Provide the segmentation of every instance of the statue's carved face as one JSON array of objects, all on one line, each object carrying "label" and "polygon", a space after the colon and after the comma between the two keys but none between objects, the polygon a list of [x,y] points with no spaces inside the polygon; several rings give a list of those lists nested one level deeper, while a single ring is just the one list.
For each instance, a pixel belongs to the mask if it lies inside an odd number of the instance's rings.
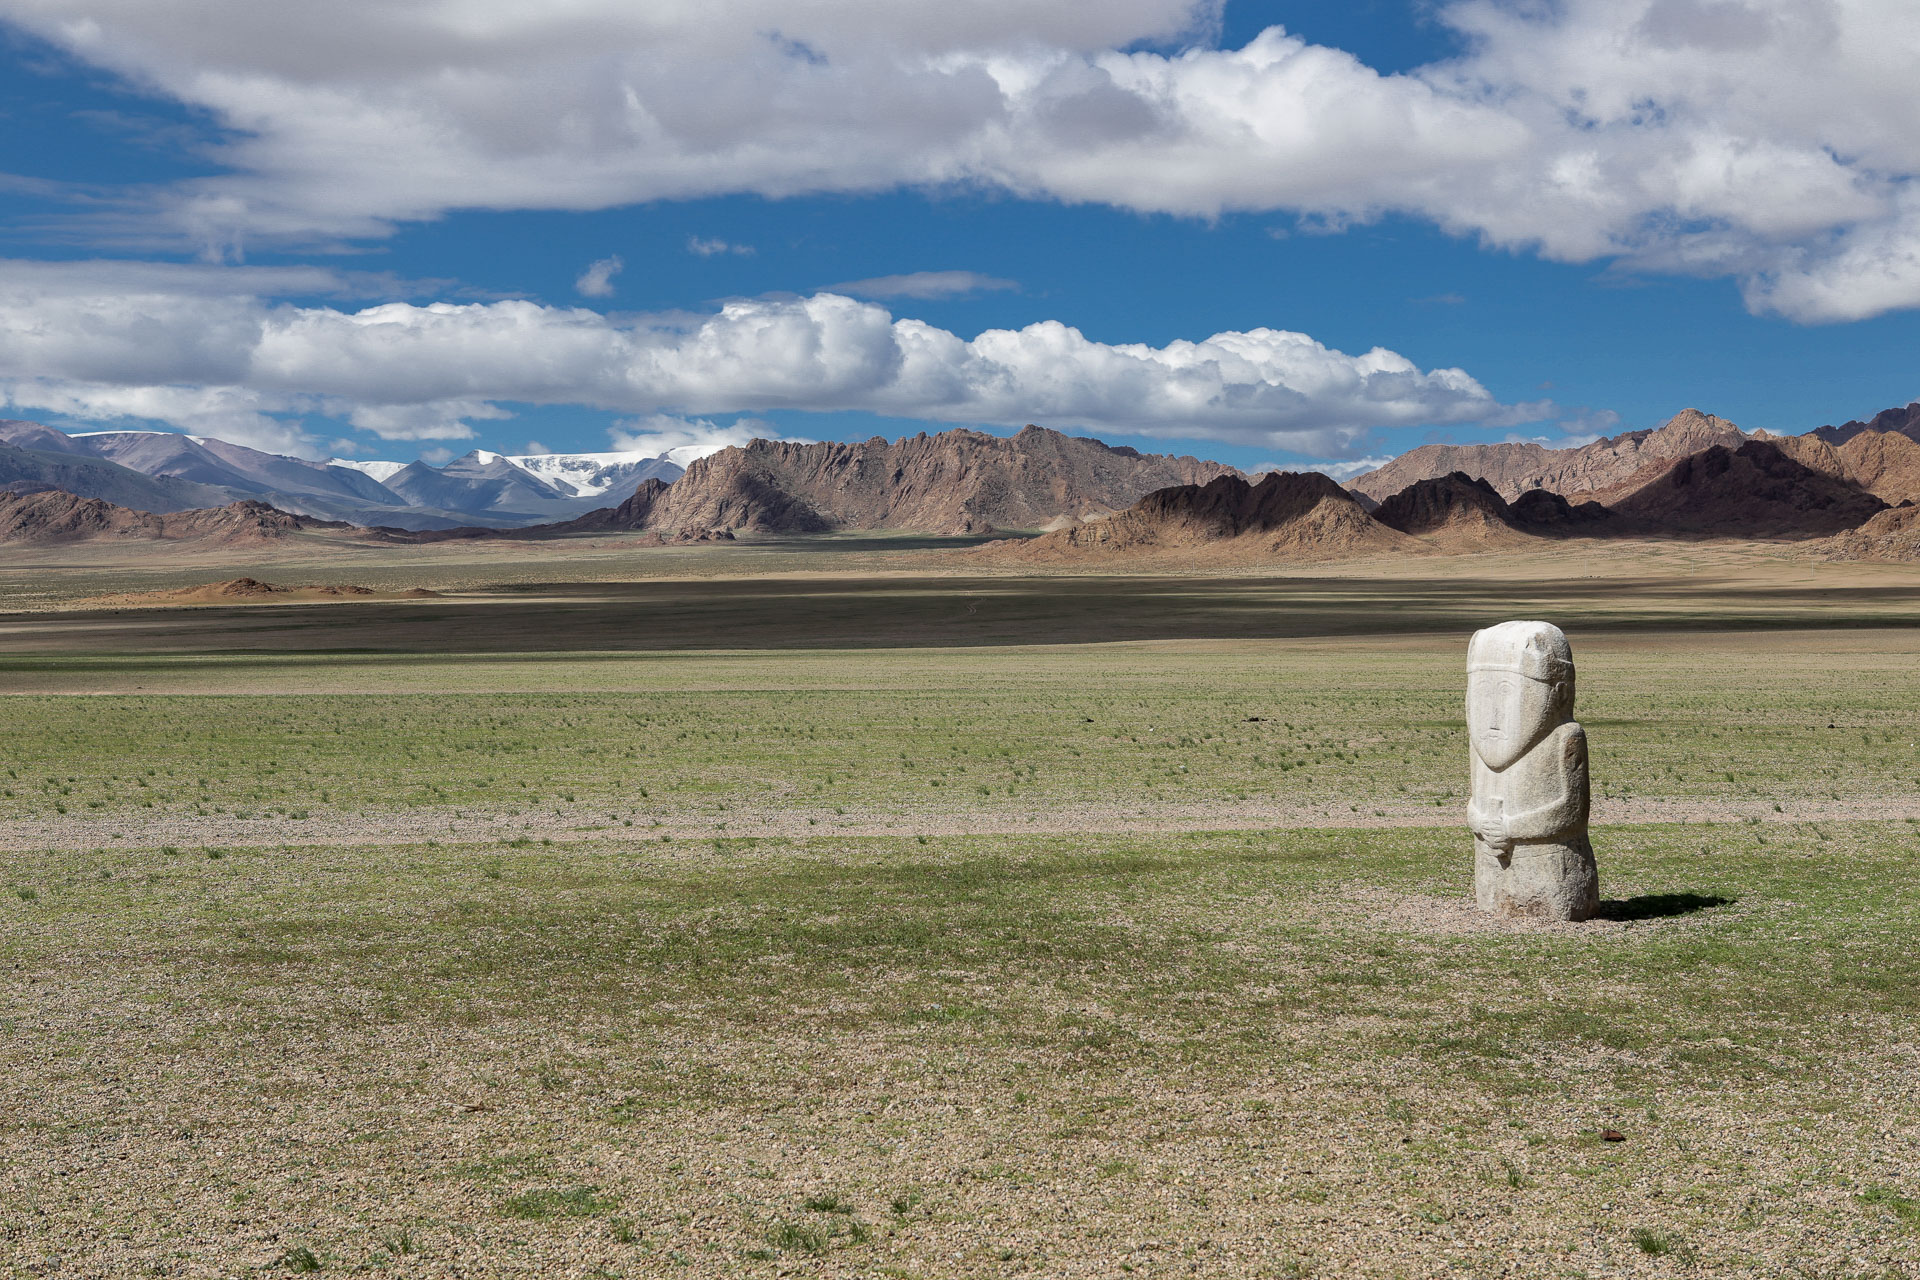
[{"label": "statue's carved face", "polygon": [[1559,711],[1556,685],[1531,678],[1516,671],[1485,669],[1469,672],[1467,699],[1467,721],[1471,747],[1488,767],[1499,772],[1518,760],[1554,726]]}]

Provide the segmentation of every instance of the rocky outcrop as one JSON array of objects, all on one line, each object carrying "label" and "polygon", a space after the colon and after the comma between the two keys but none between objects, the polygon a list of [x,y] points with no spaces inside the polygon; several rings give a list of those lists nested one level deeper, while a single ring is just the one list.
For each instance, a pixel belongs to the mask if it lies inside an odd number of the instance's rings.
[{"label": "rocky outcrop", "polygon": [[1203,485],[1183,485],[1158,490],[1107,519],[1089,522],[1021,542],[996,542],[980,550],[989,557],[1034,561],[1096,561],[1114,558],[1169,558],[1206,563],[1250,563],[1357,556],[1410,547],[1411,540],[1373,520],[1339,484],[1321,474],[1274,472],[1254,484],[1237,475],[1219,477]]},{"label": "rocky outcrop", "polygon": [[1036,529],[1063,515],[1076,517],[1129,506],[1143,495],[1171,485],[1200,484],[1236,472],[1230,467],[1189,457],[1156,456],[1031,426],[1009,438],[962,429],[889,441],[877,436],[865,442],[804,444],[758,440],[694,463],[664,492],[649,496],[639,527],[661,530],[720,529],[802,534],[837,529],[905,529],[938,534],[982,533],[997,529]]},{"label": "rocky outcrop", "polygon": [[1826,558],[1838,560],[1897,561],[1920,561],[1920,506],[1908,505],[1897,506],[1881,512],[1856,528],[1834,536],[1826,544]]},{"label": "rocky outcrop", "polygon": [[1691,408],[1681,412],[1657,429],[1629,432],[1573,449],[1552,450],[1533,443],[1423,446],[1349,482],[1350,488],[1379,502],[1419,481],[1460,473],[1486,481],[1509,502],[1532,489],[1545,489],[1577,501],[1639,486],[1678,459],[1717,445],[1737,447],[1748,438],[1732,423]]}]

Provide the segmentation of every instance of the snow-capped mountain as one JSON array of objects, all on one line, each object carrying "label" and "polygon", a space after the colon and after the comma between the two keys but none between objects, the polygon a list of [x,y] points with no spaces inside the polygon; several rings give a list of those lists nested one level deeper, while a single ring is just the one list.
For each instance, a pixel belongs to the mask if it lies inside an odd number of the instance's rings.
[{"label": "snow-capped mountain", "polygon": [[0,448],[19,455],[0,459],[0,481],[51,487],[164,512],[254,498],[293,513],[362,524],[424,529],[472,525],[515,526],[571,519],[598,508],[618,505],[646,479],[677,480],[684,466],[674,459],[634,453],[503,455],[477,449],[438,468],[422,462],[332,460],[321,462],[264,452],[213,438],[166,431],[101,431],[68,433],[28,421],[0,420]]},{"label": "snow-capped mountain", "polygon": [[331,465],[357,470],[369,476],[378,482],[383,483],[410,464],[392,461],[360,461],[335,458],[331,460]]},{"label": "snow-capped mountain", "polygon": [[416,505],[486,513],[514,523],[569,518],[624,500],[643,481],[654,477],[669,483],[678,478],[684,467],[670,458],[634,452],[516,455],[474,450],[437,468],[423,462],[335,460],[335,465],[360,471]]},{"label": "snow-capped mountain", "polygon": [[643,479],[657,478],[670,482],[680,475],[685,466],[663,456],[653,456],[638,452],[558,453],[531,455],[497,455],[476,451],[483,461],[497,457],[543,480],[556,489],[573,497],[594,498],[608,495],[616,501],[625,499]]}]

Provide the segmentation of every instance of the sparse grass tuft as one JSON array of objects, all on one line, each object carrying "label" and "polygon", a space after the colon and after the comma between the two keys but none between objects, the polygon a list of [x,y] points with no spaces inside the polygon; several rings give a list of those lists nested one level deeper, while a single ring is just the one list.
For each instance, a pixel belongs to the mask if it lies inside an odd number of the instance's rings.
[{"label": "sparse grass tuft", "polygon": [[273,1265],[294,1273],[312,1273],[323,1270],[323,1264],[319,1257],[307,1246],[293,1246],[282,1252],[275,1260]]},{"label": "sparse grass tuft", "polygon": [[525,1191],[508,1197],[502,1204],[502,1213],[511,1218],[537,1221],[557,1218],[602,1216],[618,1208],[617,1200],[599,1195],[596,1187],[584,1185],[563,1189],[538,1189]]},{"label": "sparse grass tuft", "polygon": [[1920,1228],[1920,1200],[1903,1195],[1891,1188],[1883,1186],[1873,1186],[1857,1196],[1856,1200],[1863,1205],[1874,1206],[1887,1210],[1903,1223],[1911,1227]]}]

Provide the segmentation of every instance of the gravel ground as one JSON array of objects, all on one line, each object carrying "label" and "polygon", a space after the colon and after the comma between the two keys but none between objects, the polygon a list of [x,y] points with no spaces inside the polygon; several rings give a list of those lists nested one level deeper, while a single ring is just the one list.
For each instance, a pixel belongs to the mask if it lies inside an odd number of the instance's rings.
[{"label": "gravel ground", "polygon": [[[1094,877],[1046,890],[1039,922],[1085,914],[1124,949],[1049,968],[1071,935],[1013,939],[1010,963],[862,959],[821,985],[784,941],[715,973],[712,986],[659,987],[657,970],[637,968],[604,999],[562,983],[543,994],[448,975],[489,938],[523,938],[528,969],[594,964],[605,918],[570,914],[609,890],[563,877],[619,860],[621,882],[734,875],[736,887],[674,916],[701,937],[731,910],[807,913],[819,929],[860,917],[861,906],[829,890],[782,898],[776,877],[823,861],[859,879],[898,854],[814,831],[813,842],[736,855],[703,841],[510,851],[387,846],[338,859],[312,849],[228,849],[220,859],[112,852],[67,855],[71,886],[6,903],[0,929],[0,1275],[221,1277],[322,1271],[415,1276],[1569,1276],[1908,1277],[1920,1275],[1920,1053],[1908,1017],[1837,999],[1829,1011],[1728,1011],[1726,1037],[1609,1042],[1604,1032],[1473,1048],[1473,1018],[1525,1003],[1492,983],[1548,965],[1542,999],[1577,1012],[1660,1002],[1657,980],[1620,963],[1796,940],[1850,948],[1914,926],[1914,895],[1846,938],[1850,899],[1807,905],[1777,889],[1746,891],[1725,907],[1569,926],[1487,920],[1456,894],[1387,885],[1379,872],[1296,888],[1292,871],[1237,870],[1243,836],[1191,837],[1193,872],[1133,879],[1156,843],[1102,844]],[[1673,847],[1658,863],[1642,852],[1602,867],[1613,895],[1665,887],[1698,836],[1648,828]],[[1315,974],[1416,956],[1425,994],[1375,987],[1351,1002]],[[432,904],[474,898],[455,872],[491,861],[500,897],[473,905],[470,930],[430,928]],[[940,980],[957,1018],[883,1016],[897,987]],[[125,895],[33,923],[103,873]],[[1827,836],[1882,857],[1899,827],[1855,825]],[[441,975],[464,994],[451,1017],[400,978]],[[964,1015],[968,999],[1032,1010],[1004,1033]],[[1185,1031],[1153,1010],[1219,1005],[1218,1030]],[[728,987],[740,969],[783,975],[770,1005]],[[1207,953],[1250,961],[1253,977],[1223,985],[1204,976]],[[348,925],[366,915],[418,945],[386,952]],[[1704,1083],[1688,1053],[1749,1055]],[[935,916],[959,926],[972,883]],[[1264,1047],[1250,1055],[1234,1038],[1258,1026]],[[1406,831],[1444,850],[1453,834]]]},{"label": "gravel ground", "polygon": [[[1425,828],[1449,825],[1453,810],[1426,805],[1386,805],[1366,810],[1249,801],[1237,803],[1230,814],[1206,805],[1059,805],[1040,810],[953,812],[863,812],[729,803],[724,812],[665,811],[630,821],[631,810],[598,811],[584,805],[509,816],[425,807],[292,819],[287,817],[171,814],[157,819],[126,812],[104,817],[69,815],[57,819],[0,821],[0,850],[300,845],[305,846],[373,845],[426,839],[456,842],[520,838],[566,842],[594,842],[639,835],[654,838],[742,837],[796,839],[829,834],[848,836],[955,836],[1003,832],[1019,835],[1219,831]],[[1870,820],[1920,820],[1920,796],[1895,796],[1863,800],[1711,801],[1674,797],[1595,799],[1592,816],[1596,827],[1735,822],[1781,824]]]}]

